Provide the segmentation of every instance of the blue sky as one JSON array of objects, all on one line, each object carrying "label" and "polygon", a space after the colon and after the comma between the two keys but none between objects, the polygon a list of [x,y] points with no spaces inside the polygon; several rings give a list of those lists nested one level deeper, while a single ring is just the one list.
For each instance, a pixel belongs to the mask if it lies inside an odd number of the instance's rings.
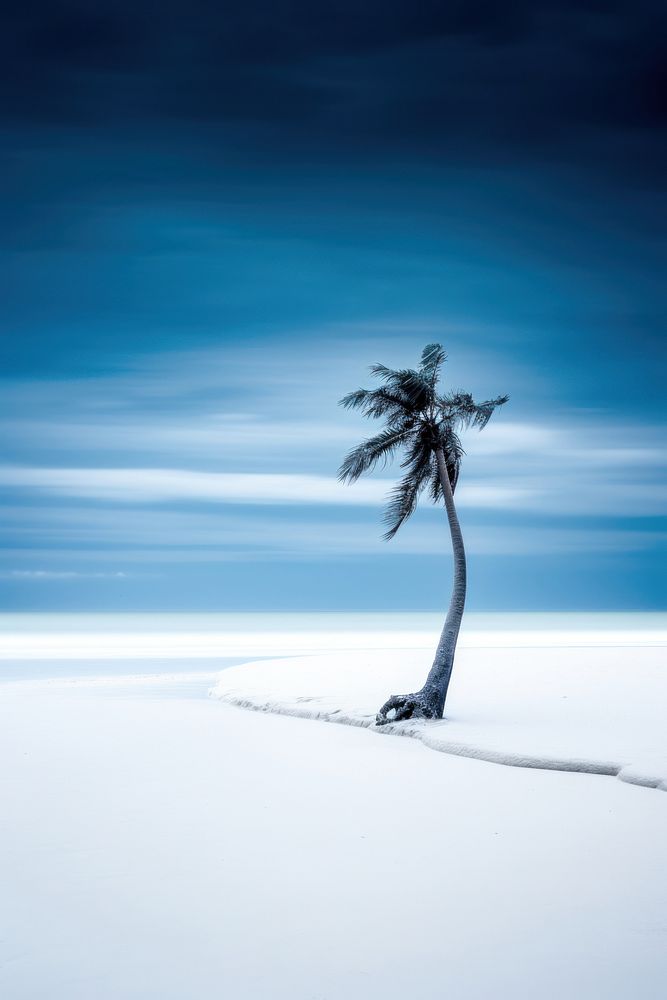
[{"label": "blue sky", "polygon": [[[354,45],[292,4],[298,30],[278,32],[275,52],[249,50],[204,66],[190,48],[166,65],[154,54],[174,38],[141,33],[130,12],[110,8],[95,25],[75,7],[45,42],[38,8],[19,25],[31,81],[17,76],[19,99],[5,101],[2,130],[8,151],[2,198],[2,504],[0,601],[11,609],[438,609],[447,601],[450,567],[444,513],[425,504],[392,544],[381,542],[381,506],[393,469],[351,487],[338,486],[335,472],[346,450],[372,428],[336,406],[341,394],[368,382],[368,364],[413,365],[426,342],[442,341],[449,354],[445,378],[481,399],[509,392],[511,400],[482,434],[470,433],[458,499],[470,560],[469,606],[478,609],[645,609],[664,607],[664,248],[659,241],[663,197],[656,163],[664,148],[650,96],[626,74],[624,114],[609,111],[598,90],[614,98],[613,59],[636,64],[622,46],[628,30],[622,11],[575,16],[568,6],[538,5],[544,24],[522,7],[522,27],[425,23],[418,31],[399,3],[380,34],[361,24]],[[239,96],[212,107],[203,97],[233,83]],[[191,81],[181,106],[162,103],[181,78]],[[515,60],[532,78],[532,96],[517,82]],[[589,74],[580,50],[585,40],[598,71]],[[545,42],[559,9],[562,33]],[[574,23],[580,47],[566,48]],[[644,34],[646,64],[652,60],[648,29]],[[241,16],[238,39],[250,38]]]}]

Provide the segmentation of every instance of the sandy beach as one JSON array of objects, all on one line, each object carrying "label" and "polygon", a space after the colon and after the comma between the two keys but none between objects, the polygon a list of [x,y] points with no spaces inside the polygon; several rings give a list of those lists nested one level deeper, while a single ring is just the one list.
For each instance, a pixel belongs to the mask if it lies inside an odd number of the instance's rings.
[{"label": "sandy beach", "polygon": [[[216,673],[216,662],[170,660],[169,674],[144,659],[118,673],[109,660],[106,675],[5,680],[0,689],[0,731],[4,805],[0,831],[2,881],[0,987],[10,1000],[37,1000],[45,995],[104,1000],[230,996],[252,1000],[276,998],[442,997],[443,991],[462,1000],[481,1000],[490,996],[658,1000],[664,993],[667,892],[664,859],[667,796],[601,775],[511,767],[432,751],[413,739],[379,738],[366,730],[238,709],[206,696],[211,675],[221,683],[257,685],[262,676],[256,663]],[[638,646],[630,652],[636,664],[657,647]],[[457,727],[465,725],[463,705],[457,703]],[[298,661],[281,660],[287,678]]]}]

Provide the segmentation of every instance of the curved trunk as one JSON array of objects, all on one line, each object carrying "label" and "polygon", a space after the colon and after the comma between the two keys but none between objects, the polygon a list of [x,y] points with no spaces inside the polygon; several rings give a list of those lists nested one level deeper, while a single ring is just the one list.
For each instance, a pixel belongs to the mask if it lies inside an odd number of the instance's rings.
[{"label": "curved trunk", "polygon": [[423,687],[420,691],[405,695],[393,695],[383,704],[376,717],[376,723],[380,725],[415,718],[433,719],[442,717],[453,665],[456,646],[464,609],[466,592],[466,559],[462,535],[455,507],[452,489],[442,448],[436,451],[439,476],[442,487],[451,535],[454,560],[454,582],[452,594],[443,630],[437,648],[433,664]]},{"label": "curved trunk", "polygon": [[454,502],[453,493],[442,449],[437,449],[436,454],[440,480],[442,486],[451,536],[454,561],[454,583],[449,607],[432,666],[423,689],[436,703],[438,717],[442,716],[452,671],[456,647],[465,604],[466,590],[466,559],[463,539]]}]

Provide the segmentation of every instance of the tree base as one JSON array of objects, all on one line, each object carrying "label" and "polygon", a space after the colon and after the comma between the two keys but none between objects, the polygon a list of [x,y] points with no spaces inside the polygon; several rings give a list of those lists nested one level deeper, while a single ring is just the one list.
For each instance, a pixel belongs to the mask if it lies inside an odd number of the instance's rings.
[{"label": "tree base", "polygon": [[443,717],[444,703],[436,691],[420,691],[415,693],[391,696],[380,709],[376,716],[376,722],[378,726],[409,719],[438,719]]}]

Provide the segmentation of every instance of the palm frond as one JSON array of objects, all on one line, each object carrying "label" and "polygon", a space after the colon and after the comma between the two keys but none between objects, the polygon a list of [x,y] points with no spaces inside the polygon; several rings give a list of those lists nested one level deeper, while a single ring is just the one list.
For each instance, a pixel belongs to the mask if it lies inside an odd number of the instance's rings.
[{"label": "palm frond", "polygon": [[426,346],[421,354],[420,373],[429,383],[434,388],[438,381],[440,367],[448,357],[442,345],[435,343]]},{"label": "palm frond", "polygon": [[388,381],[392,380],[397,373],[395,371],[380,363],[375,363],[369,366],[369,372],[376,377],[384,379]]},{"label": "palm frond", "polygon": [[461,391],[458,391],[439,396],[438,405],[439,409],[444,419],[452,424],[458,424],[461,426],[468,426],[474,417],[476,407],[472,395]]},{"label": "palm frond", "polygon": [[391,393],[399,396],[410,409],[415,413],[424,411],[434,400],[434,390],[427,380],[417,371],[410,369],[404,369],[391,372],[389,376],[384,376],[386,385]]},{"label": "palm frond", "polygon": [[397,396],[414,411],[421,411],[433,401],[434,384],[419,371],[411,369],[391,369],[379,362],[369,367],[372,374],[383,381],[387,390],[392,394]]},{"label": "palm frond", "polygon": [[[451,427],[443,427],[440,434],[439,444],[443,451],[448,474],[453,494],[455,492],[459,477],[462,459],[465,453],[458,435]],[[439,470],[435,456],[432,457],[432,477],[430,487],[430,495],[433,502],[438,502],[444,499]]]},{"label": "palm frond", "polygon": [[352,392],[343,397],[339,402],[344,408],[359,410],[365,417],[374,418],[386,417],[391,420],[400,419],[412,413],[412,408],[409,402],[398,393],[392,393],[383,386],[373,390],[359,389]]},{"label": "palm frond", "polygon": [[338,478],[341,482],[350,483],[356,481],[363,473],[373,470],[381,460],[385,463],[392,457],[398,447],[406,442],[410,433],[410,427],[401,427],[397,429],[389,428],[362,442],[348,453],[338,471]]},{"label": "palm frond", "polygon": [[384,540],[391,540],[396,534],[404,522],[409,518],[416,508],[419,496],[428,482],[430,473],[430,462],[416,471],[410,470],[397,484],[390,493],[387,505],[383,517],[384,522],[388,525],[388,529],[383,535]]},{"label": "palm frond", "polygon": [[446,422],[463,427],[476,427],[480,429],[486,426],[496,408],[505,404],[510,396],[503,396],[477,404],[471,394],[459,391],[451,394],[441,396],[438,401],[438,409]]},{"label": "palm frond", "polygon": [[444,449],[445,461],[453,494],[454,494],[458,481],[463,457],[465,453],[460,440],[454,432],[450,431],[447,437],[446,445]]},{"label": "palm frond", "polygon": [[339,400],[339,405],[340,405],[347,409],[361,409],[365,404],[368,397],[372,391],[366,389],[360,388],[349,393],[348,393]]},{"label": "palm frond", "polygon": [[420,494],[428,484],[431,473],[432,446],[430,441],[421,435],[412,439],[406,456],[400,465],[406,469],[406,473],[390,493],[383,519],[389,526],[383,537],[386,541],[392,539],[402,525],[414,511]]},{"label": "palm frond", "polygon": [[408,443],[408,448],[406,454],[401,463],[401,467],[415,474],[419,473],[421,469],[429,464],[433,450],[431,438],[425,433],[413,435],[413,437]]},{"label": "palm frond", "polygon": [[435,504],[442,502],[444,499],[444,495],[440,478],[439,469],[436,461],[432,461],[430,477],[429,494],[431,501]]},{"label": "palm frond", "polygon": [[476,406],[476,411],[471,424],[481,430],[487,425],[496,408],[505,404],[509,399],[509,395],[505,395],[492,400],[486,401]]}]

